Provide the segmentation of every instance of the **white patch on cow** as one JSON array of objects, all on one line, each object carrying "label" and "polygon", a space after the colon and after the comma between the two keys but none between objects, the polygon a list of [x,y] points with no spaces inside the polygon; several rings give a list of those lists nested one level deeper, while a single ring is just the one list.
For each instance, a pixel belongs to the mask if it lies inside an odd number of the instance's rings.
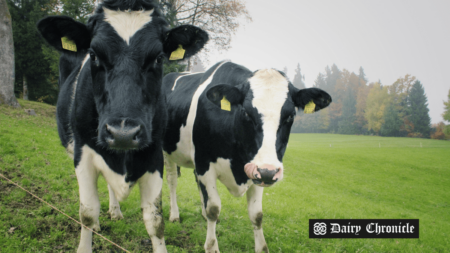
[{"label": "white patch on cow", "polygon": [[108,212],[110,215],[112,220],[116,220],[123,219],[123,217],[122,213],[120,209],[120,205],[118,201],[115,196],[114,192],[110,185],[108,183],[109,201],[109,208]]},{"label": "white patch on cow", "polygon": [[178,175],[177,170],[177,164],[172,161],[168,158],[168,156],[167,152],[163,151],[164,161],[166,172],[166,178],[169,186],[170,192],[170,214],[169,221],[173,222],[178,221],[180,221],[179,216],[179,209],[177,203],[177,197],[176,192]]},{"label": "white patch on cow", "polygon": [[193,132],[193,126],[195,121],[197,110],[199,97],[206,89],[211,82],[216,72],[227,61],[225,61],[220,64],[208,78],[203,83],[199,85],[196,91],[193,96],[185,126],[181,126],[180,131],[180,140],[177,144],[177,149],[169,155],[167,157],[174,162],[180,166],[190,168],[195,168],[195,149],[192,138]]},{"label": "white patch on cow", "polygon": [[125,182],[125,175],[121,175],[111,170],[102,157],[92,149],[86,145],[82,149],[82,155],[88,155],[92,157],[93,165],[97,172],[97,173],[101,173],[113,191],[117,200],[120,201],[124,201],[128,196],[131,192],[134,182]]},{"label": "white patch on cow", "polygon": [[216,162],[217,163],[210,163],[210,170],[215,170],[216,172],[217,178],[226,186],[228,190],[233,196],[238,197],[239,197],[243,196],[250,186],[254,183],[249,179],[247,183],[245,184],[238,185],[232,172],[231,168],[231,164],[229,159],[218,158]]},{"label": "white patch on cow", "polygon": [[140,190],[141,198],[141,207],[143,211],[143,218],[146,229],[151,239],[153,248],[153,252],[158,253],[167,253],[164,237],[164,220],[163,218],[161,196],[163,181],[161,175],[158,170],[153,173],[146,172],[138,181]]},{"label": "white patch on cow", "polygon": [[[79,77],[83,68],[90,56],[91,55],[87,54],[86,55],[81,64],[80,70],[78,72],[75,78],[74,85],[73,83],[71,98],[69,110],[69,115],[71,115],[72,109],[74,107],[74,103],[76,95],[76,91]],[[74,153],[73,149],[74,145],[73,138],[73,131],[71,127],[71,123],[69,121],[68,128],[68,129],[70,137],[69,143],[67,149],[66,149],[70,157],[73,159],[73,155]]]},{"label": "white patch on cow", "polygon": [[263,215],[262,208],[262,204],[263,192],[264,188],[254,185],[253,184],[247,192],[247,208],[249,216],[254,228],[255,248],[255,252],[266,252],[267,246],[264,236],[262,227]]},{"label": "white patch on cow", "polygon": [[258,110],[262,117],[263,141],[261,147],[251,162],[256,164],[257,166],[261,166],[265,164],[269,164],[274,166],[277,168],[282,168],[282,164],[278,159],[276,149],[277,130],[279,126],[282,107],[288,96],[288,80],[277,71],[272,69],[267,69],[256,72],[254,76],[249,79],[250,85],[253,95],[252,105]]},{"label": "white patch on cow", "polygon": [[105,21],[109,23],[115,30],[119,36],[123,38],[128,45],[131,37],[138,31],[144,27],[147,23],[151,22],[152,18],[150,15],[152,14],[154,10],[144,11],[145,10],[139,11],[124,11],[116,10],[118,11],[111,10],[104,8],[105,17]]},{"label": "white patch on cow", "polygon": [[181,74],[185,74],[183,75],[179,75],[181,76],[177,77],[172,88],[172,92],[174,90],[177,84],[177,81],[182,77],[193,75],[200,74],[204,74],[202,73],[194,73],[184,72]]},{"label": "white patch on cow", "polygon": [[73,106],[73,102],[75,98],[78,81],[78,79],[85,64],[90,57],[89,53],[88,55],[87,53],[81,64],[80,70],[78,72],[75,79],[73,87],[72,96],[72,104]]}]

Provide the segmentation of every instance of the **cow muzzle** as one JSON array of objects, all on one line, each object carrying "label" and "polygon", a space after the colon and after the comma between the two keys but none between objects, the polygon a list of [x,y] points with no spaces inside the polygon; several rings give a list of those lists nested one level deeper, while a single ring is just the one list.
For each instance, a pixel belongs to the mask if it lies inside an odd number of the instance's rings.
[{"label": "cow muzzle", "polygon": [[257,166],[256,164],[252,163],[248,163],[244,166],[244,170],[247,175],[253,182],[254,183],[259,186],[267,187],[271,186],[279,180],[281,180],[283,176],[283,167],[277,168],[274,165],[264,164],[261,166]]},{"label": "cow muzzle", "polygon": [[102,129],[101,137],[110,149],[116,150],[120,150],[125,151],[139,149],[145,141],[145,135],[143,127],[139,124],[127,124],[124,120],[120,124],[106,123]]}]

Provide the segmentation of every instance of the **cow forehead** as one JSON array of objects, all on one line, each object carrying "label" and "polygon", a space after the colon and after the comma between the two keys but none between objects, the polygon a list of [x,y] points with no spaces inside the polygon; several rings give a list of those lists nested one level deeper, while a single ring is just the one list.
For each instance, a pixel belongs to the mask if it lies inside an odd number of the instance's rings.
[{"label": "cow forehead", "polygon": [[279,115],[283,106],[285,102],[288,97],[288,80],[276,70],[272,69],[258,70],[249,81],[251,90],[253,94],[252,105],[261,113],[263,117],[270,117]]},{"label": "cow forehead", "polygon": [[153,13],[154,9],[150,10],[134,11],[130,11],[110,10],[104,7],[104,13],[105,17],[104,20],[112,26],[119,36],[123,38],[127,44],[129,44],[129,40],[135,33],[141,29],[147,24],[151,22],[152,20],[151,14]]}]

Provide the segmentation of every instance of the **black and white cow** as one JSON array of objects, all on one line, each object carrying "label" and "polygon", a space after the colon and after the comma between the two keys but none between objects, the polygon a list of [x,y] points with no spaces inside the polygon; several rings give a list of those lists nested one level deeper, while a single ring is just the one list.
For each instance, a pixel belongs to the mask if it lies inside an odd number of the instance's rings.
[{"label": "black and white cow", "polygon": [[[161,92],[163,73],[163,60],[181,45],[185,50],[185,56],[189,57],[199,51],[209,39],[207,33],[197,27],[186,25],[169,30],[168,24],[158,10],[156,5],[149,0],[106,0],[89,19],[86,25],[64,16],[53,16],[45,18],[38,23],[38,29],[47,42],[61,52],[60,63],[60,91],[57,106],[57,119],[59,135],[63,146],[73,155],[76,175],[78,180],[80,199],[80,219],[83,224],[95,230],[99,230],[99,219],[100,205],[97,188],[97,180],[100,173],[106,179],[110,193],[109,211],[113,219],[123,218],[118,202],[127,199],[134,184],[139,183],[144,223],[152,241],[154,252],[166,252],[164,237],[164,225],[161,208],[161,196],[163,168],[162,138],[166,127],[167,116],[164,96]],[[92,232],[82,227],[78,252],[92,252]],[[63,49],[61,38],[72,40],[70,50]]]},{"label": "black and white cow", "polygon": [[[202,213],[207,221],[207,237],[204,245],[206,252],[219,252],[215,229],[221,208],[221,202],[217,191],[216,180],[220,180],[234,196],[241,196],[247,192],[248,213],[254,228],[255,252],[268,252],[262,229],[262,205],[263,187],[271,186],[283,178],[283,158],[289,138],[290,131],[297,108],[304,108],[311,100],[316,104],[315,112],[331,104],[331,96],[320,89],[314,88],[299,90],[290,83],[283,73],[272,69],[268,69],[252,72],[242,66],[229,62],[220,62],[204,73],[172,73],[164,77],[162,89],[167,98],[168,114],[168,125],[163,144],[165,163],[170,190],[171,205],[170,220],[175,221],[179,219],[179,212],[176,199],[177,173],[177,166],[195,168],[202,204]],[[225,104],[222,109],[222,101],[224,97],[230,102],[230,108]]]}]

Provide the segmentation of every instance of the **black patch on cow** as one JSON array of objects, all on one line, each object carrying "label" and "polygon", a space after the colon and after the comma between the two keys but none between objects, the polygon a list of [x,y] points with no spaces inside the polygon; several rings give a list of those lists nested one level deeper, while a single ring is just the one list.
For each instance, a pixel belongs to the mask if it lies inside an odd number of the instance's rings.
[{"label": "black patch on cow", "polygon": [[215,205],[211,205],[206,211],[207,213],[207,217],[209,221],[217,221],[220,213],[219,207]]},{"label": "black patch on cow", "polygon": [[318,111],[328,106],[332,101],[332,99],[330,95],[326,92],[320,89],[316,88],[310,88],[299,90],[294,87],[290,85],[289,88],[291,96],[295,105],[300,108],[304,109],[305,105],[312,101],[316,104],[315,111]]},{"label": "black patch on cow", "polygon": [[[66,16],[51,16],[41,20],[37,23],[37,27],[41,34],[44,39],[52,46],[59,51],[67,53],[73,55],[81,54],[85,54],[86,50],[89,48],[91,39],[90,32],[85,24],[75,21],[71,18]],[[77,47],[77,52],[74,52],[63,49],[62,46],[61,38],[65,36],[74,41]]]},{"label": "black patch on cow", "polygon": [[255,218],[254,225],[257,229],[260,229],[262,224],[263,218],[263,214],[264,213],[261,212],[257,213]]},{"label": "black patch on cow", "polygon": [[[198,181],[198,184],[200,189],[203,196],[203,203],[206,210],[208,199],[208,194],[205,186],[202,182]],[[196,179],[197,181],[197,178]]]}]

